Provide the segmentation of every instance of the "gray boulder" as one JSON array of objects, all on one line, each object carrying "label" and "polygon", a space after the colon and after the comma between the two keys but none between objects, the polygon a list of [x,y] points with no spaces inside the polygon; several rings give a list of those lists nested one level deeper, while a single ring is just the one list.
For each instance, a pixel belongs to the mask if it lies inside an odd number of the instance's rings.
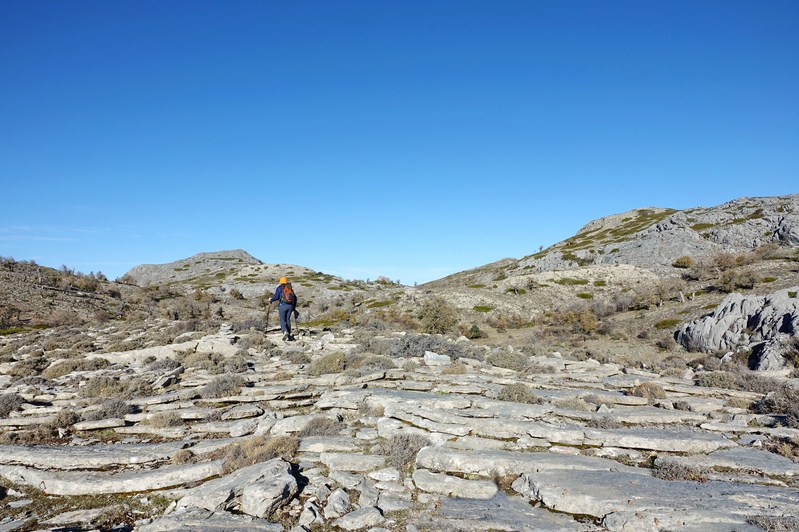
[{"label": "gray boulder", "polygon": [[213,512],[239,507],[241,512],[257,517],[265,517],[294,497],[298,491],[297,481],[291,474],[291,465],[280,459],[275,459],[243,468],[229,475],[208,482],[190,490],[178,503],[177,508],[202,508]]},{"label": "gray boulder", "polygon": [[763,296],[746,296],[736,293],[731,294],[709,315],[686,324],[675,334],[675,340],[689,351],[714,352],[753,349],[755,354],[750,362],[750,368],[764,370],[785,369],[785,355],[792,347],[799,328],[799,300],[797,296],[798,286]]}]

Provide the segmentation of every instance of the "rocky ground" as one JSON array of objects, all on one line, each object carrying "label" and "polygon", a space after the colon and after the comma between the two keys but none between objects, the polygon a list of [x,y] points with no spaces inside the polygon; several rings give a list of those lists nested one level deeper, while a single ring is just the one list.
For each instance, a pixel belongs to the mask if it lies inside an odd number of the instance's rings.
[{"label": "rocky ground", "polygon": [[[0,423],[0,530],[458,530],[791,530],[799,526],[799,463],[795,462],[799,433],[780,413],[757,414],[750,408],[764,393],[707,385],[725,383],[701,377],[718,374],[680,364],[654,372],[591,359],[573,360],[557,352],[532,352],[511,348],[482,346],[468,340],[364,329],[305,329],[296,342],[283,343],[278,332],[238,331],[224,325],[217,333],[184,332],[168,344],[49,361],[32,377],[28,368],[40,354],[22,349],[18,357],[0,364]],[[784,372],[758,374],[775,388],[797,382]],[[98,342],[112,327],[92,333]]]}]

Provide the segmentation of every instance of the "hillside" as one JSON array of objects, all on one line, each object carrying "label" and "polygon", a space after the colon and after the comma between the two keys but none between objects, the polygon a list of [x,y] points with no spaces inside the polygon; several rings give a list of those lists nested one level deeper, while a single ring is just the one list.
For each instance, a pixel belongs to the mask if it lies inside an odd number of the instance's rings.
[{"label": "hillside", "polygon": [[[119,281],[7,259],[0,260],[0,517],[3,530],[291,530],[635,530],[796,530],[799,505],[799,249],[792,197],[737,200],[706,211],[637,210],[596,220],[537,258],[505,259],[414,288],[386,280],[350,281],[300,266],[264,263],[241,250],[202,253],[167,264],[136,266]],[[281,275],[289,276],[300,298],[301,320],[295,324],[296,341],[285,342],[264,302]],[[578,263],[563,255],[582,253],[590,240],[600,260]],[[636,263],[635,249],[647,256]]]},{"label": "hillside", "polygon": [[577,234],[542,251],[525,257],[515,263],[516,268],[543,271],[576,268],[590,265],[613,264],[628,264],[667,274],[673,272],[672,265],[677,258],[687,255],[698,260],[720,252],[745,252],[770,243],[791,246],[799,245],[799,194],[779,197],[740,198],[716,207],[699,207],[680,211],[660,208],[644,208],[605,217],[586,224]]}]

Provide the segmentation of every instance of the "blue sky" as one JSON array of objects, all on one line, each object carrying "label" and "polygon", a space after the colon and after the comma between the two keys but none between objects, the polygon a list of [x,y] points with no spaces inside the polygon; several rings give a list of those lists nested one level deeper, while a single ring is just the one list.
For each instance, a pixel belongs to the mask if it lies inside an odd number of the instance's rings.
[{"label": "blue sky", "polygon": [[799,2],[789,1],[445,1],[359,2],[51,1],[0,1],[0,254],[56,267],[63,265],[117,277],[136,264],[169,262],[203,251],[242,248],[266,262],[297,264],[348,278],[389,277],[410,285],[508,257],[521,257],[570,236],[591,219],[635,208],[712,206],[739,197],[799,193]]}]

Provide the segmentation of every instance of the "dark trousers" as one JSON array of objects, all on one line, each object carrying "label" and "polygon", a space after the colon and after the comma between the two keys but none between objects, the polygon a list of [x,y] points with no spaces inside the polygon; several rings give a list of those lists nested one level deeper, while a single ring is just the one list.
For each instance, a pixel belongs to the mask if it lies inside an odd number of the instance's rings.
[{"label": "dark trousers", "polygon": [[293,310],[293,305],[285,304],[281,302],[278,307],[278,312],[280,321],[281,329],[283,333],[291,333],[291,314]]}]

